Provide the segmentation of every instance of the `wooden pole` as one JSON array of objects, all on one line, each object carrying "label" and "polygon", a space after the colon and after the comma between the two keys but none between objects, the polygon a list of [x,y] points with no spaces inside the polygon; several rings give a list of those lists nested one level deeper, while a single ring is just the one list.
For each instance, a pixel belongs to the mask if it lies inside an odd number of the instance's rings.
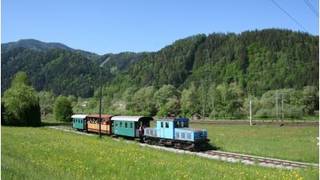
[{"label": "wooden pole", "polygon": [[249,109],[250,107],[249,111],[250,117],[249,116],[250,120],[250,126],[252,126],[252,101],[250,98],[249,105]]},{"label": "wooden pole", "polygon": [[102,72],[102,68],[100,66],[99,70],[100,68],[100,92],[99,107],[99,138],[101,138],[101,125],[102,117],[101,119],[102,109],[102,75],[101,77]]}]

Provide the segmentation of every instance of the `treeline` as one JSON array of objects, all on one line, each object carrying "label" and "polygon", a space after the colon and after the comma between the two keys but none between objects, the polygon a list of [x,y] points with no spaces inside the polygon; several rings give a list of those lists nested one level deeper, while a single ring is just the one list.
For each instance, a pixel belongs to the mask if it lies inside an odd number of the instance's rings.
[{"label": "treeline", "polygon": [[[289,89],[285,89],[271,90],[258,97],[253,95],[247,96],[240,86],[234,83],[229,84],[211,85],[208,89],[204,86],[197,87],[193,84],[181,91],[177,89],[172,85],[164,85],[158,89],[153,86],[149,86],[141,88],[135,88],[131,87],[125,90],[124,93],[118,93],[116,89],[112,89],[108,87],[104,88],[103,93],[103,112],[112,114],[139,115],[145,115],[163,117],[173,115],[177,116],[194,117],[200,118],[207,117],[211,119],[231,119],[248,118],[249,114],[249,102],[251,99],[252,107],[253,118],[300,119],[306,116],[313,116],[319,107],[318,100],[318,88],[314,86],[304,86],[301,90]],[[87,99],[77,98],[70,96],[67,98],[72,102],[74,112],[83,113],[98,113],[99,103],[99,96],[97,92],[95,97]]]},{"label": "treeline", "polygon": [[[142,115],[163,117],[170,116],[178,116],[217,119],[248,119],[250,101],[252,113],[255,118],[296,119],[300,119],[306,116],[314,116],[319,107],[318,98],[318,87],[312,86],[306,86],[299,90],[291,89],[281,89],[268,91],[259,97],[252,95],[248,95],[242,90],[241,86],[235,83],[214,85],[201,84],[201,86],[196,86],[192,83],[189,87],[182,90],[177,89],[172,85],[164,85],[159,88],[152,86],[148,86],[140,88],[133,86],[126,89],[123,92],[111,86],[103,87],[102,102],[103,113],[118,115]],[[7,125],[39,126],[42,119],[54,118],[54,121],[70,121],[72,113],[99,113],[99,101],[100,95],[97,91],[94,97],[85,99],[71,95],[67,96],[55,96],[54,93],[45,91],[36,92],[31,85],[25,72],[18,72],[15,76],[10,88],[5,91],[2,102],[2,114],[1,123]]]}]

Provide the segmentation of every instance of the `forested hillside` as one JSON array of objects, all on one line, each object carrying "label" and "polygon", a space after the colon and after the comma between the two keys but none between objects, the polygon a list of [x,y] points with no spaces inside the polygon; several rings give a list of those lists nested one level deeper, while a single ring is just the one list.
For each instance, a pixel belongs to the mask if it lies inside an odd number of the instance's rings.
[{"label": "forested hillside", "polygon": [[[290,111],[286,114],[310,113],[318,108],[318,79],[319,69],[318,36],[287,30],[267,29],[258,31],[249,31],[238,34],[228,33],[229,34],[217,33],[206,35],[202,34],[189,37],[177,41],[156,52],[107,54],[100,56],[96,54],[70,48],[61,44],[50,44],[32,40],[29,44],[27,40],[2,45],[1,55],[2,59],[2,92],[9,87],[12,76],[19,71],[25,71],[28,75],[33,86],[39,91],[43,90],[52,92],[56,95],[73,95],[80,98],[73,103],[77,111],[84,102],[89,103],[86,109],[80,110],[96,111],[96,104],[97,90],[99,83],[99,64],[107,58],[111,57],[109,62],[103,67],[104,103],[106,111],[120,113],[137,113],[165,115],[169,113],[191,115],[198,113],[207,116],[229,117],[240,116],[247,113],[247,106],[249,98],[257,104],[254,113],[262,117],[271,114],[276,115],[284,113],[275,108],[281,100]],[[94,96],[94,98],[84,100],[79,97],[86,98]]]},{"label": "forested hillside", "polygon": [[23,71],[27,73],[33,86],[39,91],[42,90],[51,91],[56,95],[73,95],[83,97],[92,97],[95,88],[99,82],[99,63],[103,61],[106,57],[111,57],[109,64],[103,67],[103,82],[106,82],[111,76],[109,70],[114,73],[126,69],[128,65],[143,57],[144,53],[133,53],[107,54],[103,56],[80,50],[75,50],[59,43],[46,43],[35,40],[19,40],[21,41],[4,44],[2,44],[1,60],[2,72],[2,84],[1,91],[4,92],[10,85],[11,80],[15,73],[19,71]]},{"label": "forested hillside", "polygon": [[207,84],[213,83],[217,85],[224,83],[230,84],[234,82],[240,85],[242,89],[253,94],[260,95],[268,90],[283,88],[301,88],[307,85],[318,85],[318,37],[311,36],[307,34],[300,33],[284,30],[271,30],[244,32],[238,35],[234,34],[212,34],[208,36],[200,35],[180,40],[156,53],[152,54],[133,66],[129,69],[128,76],[136,86],[154,85],[159,87],[165,84],[171,84],[177,87],[186,87],[193,81],[197,86],[204,80]]}]

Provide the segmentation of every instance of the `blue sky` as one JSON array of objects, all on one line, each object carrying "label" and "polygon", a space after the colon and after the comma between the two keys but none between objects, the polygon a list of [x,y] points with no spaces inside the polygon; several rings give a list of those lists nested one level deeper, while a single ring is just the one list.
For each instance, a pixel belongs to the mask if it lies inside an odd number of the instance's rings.
[{"label": "blue sky", "polygon": [[[16,41],[22,39],[32,38],[47,42],[61,42],[73,48],[95,52],[99,54],[114,53],[125,51],[156,51],[178,39],[201,33],[209,34],[215,32],[233,32],[238,33],[247,30],[270,28],[282,28],[305,31],[269,0],[163,0],[43,0],[2,0],[1,11],[1,38],[2,42]],[[318,35],[318,17],[309,9],[304,0],[275,0],[284,9],[288,12],[311,34]],[[318,11],[318,0],[305,0],[312,4]]]}]

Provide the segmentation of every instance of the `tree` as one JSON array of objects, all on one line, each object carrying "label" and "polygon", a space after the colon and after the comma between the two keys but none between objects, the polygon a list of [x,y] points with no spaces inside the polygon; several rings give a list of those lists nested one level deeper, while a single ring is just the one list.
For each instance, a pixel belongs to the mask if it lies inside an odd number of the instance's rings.
[{"label": "tree", "polygon": [[252,104],[251,105],[252,115],[256,114],[259,109],[261,108],[260,106],[260,102],[258,98],[254,96],[250,96],[246,98],[245,98],[243,102],[242,109],[241,108],[242,113],[248,117],[249,117],[250,109],[250,99]]},{"label": "tree", "polygon": [[[166,116],[171,112],[177,112],[178,110],[178,103],[177,105],[178,99],[178,92],[174,86],[170,85],[163,85],[159,90],[155,92],[154,97],[155,103],[156,101],[156,106],[158,110],[158,115],[161,116]],[[171,106],[171,108],[175,108],[170,110],[169,111],[169,107],[167,106]],[[169,103],[167,102],[172,101]]]},{"label": "tree", "polygon": [[14,78],[11,83],[12,86],[18,86],[23,84],[28,85],[30,85],[30,83],[26,73],[22,71],[18,72],[17,72]]},{"label": "tree", "polygon": [[155,115],[157,111],[156,110],[155,104],[153,98],[155,90],[153,86],[147,86],[149,87],[144,87],[135,92],[135,93],[130,104],[128,104],[128,109],[133,111],[134,112],[139,113],[145,115],[151,115],[151,116]]},{"label": "tree", "polygon": [[302,99],[304,107],[303,110],[305,113],[310,115],[314,113],[315,110],[319,109],[319,93],[318,95],[319,90],[314,86],[308,86],[304,87],[302,94],[303,95]]},{"label": "tree", "polygon": [[71,116],[73,113],[71,104],[67,97],[63,96],[59,96],[56,100],[54,106],[54,111],[55,119],[59,121],[63,121],[67,122],[71,121]]},{"label": "tree", "polygon": [[41,110],[41,114],[42,116],[46,116],[48,114],[53,112],[53,107],[55,98],[52,92],[42,91],[38,93],[40,106]]},{"label": "tree", "polygon": [[40,112],[39,99],[35,91],[32,87],[28,85],[28,79],[26,73],[22,72],[18,72],[13,79],[11,87],[4,93],[4,107],[6,111],[5,118],[4,120],[5,124],[13,125],[34,126],[39,126],[41,123],[41,117]]},{"label": "tree", "polygon": [[196,91],[194,84],[190,84],[192,85],[187,89],[184,89],[181,94],[181,112],[183,116],[185,116],[189,117],[195,114],[196,113],[198,113],[198,109],[197,107],[199,103],[198,102]]},{"label": "tree", "polygon": [[171,98],[168,98],[165,104],[163,105],[162,105],[157,114],[159,116],[165,117],[169,115],[178,115],[179,113],[180,108],[179,104],[179,100],[175,97]]},{"label": "tree", "polygon": [[6,120],[10,118],[7,117],[7,114],[4,104],[3,100],[1,103],[1,124],[4,125],[6,124]]}]

